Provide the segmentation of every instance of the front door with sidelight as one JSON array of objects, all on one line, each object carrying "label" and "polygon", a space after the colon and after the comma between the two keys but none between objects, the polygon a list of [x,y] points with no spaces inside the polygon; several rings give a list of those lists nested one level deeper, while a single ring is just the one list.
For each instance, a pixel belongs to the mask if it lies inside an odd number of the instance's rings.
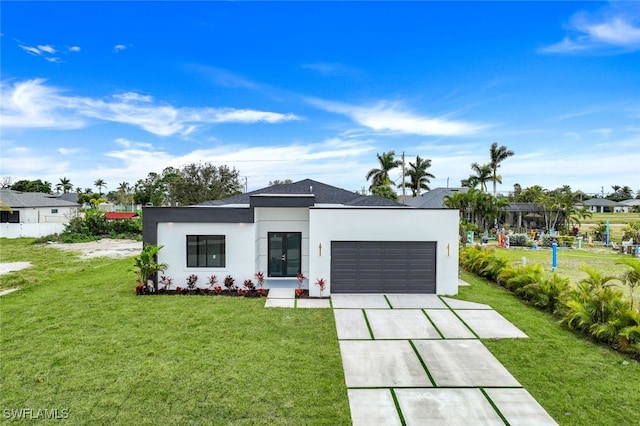
[{"label": "front door with sidelight", "polygon": [[302,237],[300,232],[270,232],[268,235],[268,251],[269,255],[268,266],[268,277],[294,277],[301,272],[301,245]]}]

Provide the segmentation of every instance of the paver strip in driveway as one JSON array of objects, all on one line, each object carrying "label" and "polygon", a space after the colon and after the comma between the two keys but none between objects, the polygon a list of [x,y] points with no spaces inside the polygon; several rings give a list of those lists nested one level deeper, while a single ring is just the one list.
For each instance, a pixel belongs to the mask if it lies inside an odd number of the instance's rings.
[{"label": "paver strip in driveway", "polygon": [[348,388],[413,387],[429,387],[433,385],[410,344],[407,340],[390,341],[386,340],[354,341],[344,340],[339,342],[345,376],[345,381]]},{"label": "paver strip in driveway", "polygon": [[484,389],[489,397],[498,408],[507,421],[512,425],[525,426],[540,426],[553,425],[557,424],[529,393],[524,388],[512,389],[499,389]]},{"label": "paver strip in driveway", "polygon": [[456,339],[460,338],[467,339],[477,338],[466,325],[461,321],[458,318],[451,310],[433,309],[427,309],[425,312],[444,337],[446,339]]},{"label": "paver strip in driveway", "polygon": [[362,309],[335,309],[333,311],[336,324],[337,335],[339,340],[352,339],[371,339],[371,335],[365,319]]},{"label": "paver strip in driveway", "polygon": [[494,310],[454,310],[459,317],[481,338],[527,338],[527,335],[520,330]]},{"label": "paver strip in driveway", "polygon": [[332,304],[334,309],[351,308],[358,308],[362,309],[367,308],[371,309],[372,308],[389,309],[389,305],[383,294],[337,294],[331,296]]},{"label": "paver strip in driveway", "polygon": [[370,309],[365,311],[370,326],[375,339],[441,339],[440,335],[430,322],[422,310],[416,309]]},{"label": "paver strip in driveway", "polygon": [[351,412],[353,426],[372,426],[376,425],[393,426],[401,426],[401,421],[397,412],[393,398],[389,389],[348,389],[348,396]]},{"label": "paver strip in driveway", "polygon": [[393,309],[413,308],[440,309],[449,309],[438,296],[431,294],[388,294],[386,296]]},{"label": "paver strip in driveway", "polygon": [[417,340],[413,342],[437,386],[442,387],[505,387],[522,386],[479,340]]},{"label": "paver strip in driveway", "polygon": [[399,389],[395,391],[397,398],[407,426],[416,425],[439,425],[443,426],[456,425],[504,425],[503,421],[479,389],[465,389],[433,388],[431,389]]}]

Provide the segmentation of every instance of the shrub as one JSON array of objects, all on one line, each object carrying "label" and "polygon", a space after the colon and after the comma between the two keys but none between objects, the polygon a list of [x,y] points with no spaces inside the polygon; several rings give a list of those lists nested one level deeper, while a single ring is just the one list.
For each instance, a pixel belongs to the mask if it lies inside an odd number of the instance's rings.
[{"label": "shrub", "polygon": [[198,276],[194,274],[192,274],[188,276],[186,280],[187,282],[187,288],[190,290],[194,290],[196,286],[198,280]]},{"label": "shrub", "polygon": [[231,275],[227,275],[229,276],[225,277],[224,284],[227,289],[231,291],[235,290],[236,289],[234,285],[235,280]]},{"label": "shrub", "polygon": [[509,242],[510,246],[514,246],[521,247],[527,246],[528,241],[529,243],[530,237],[526,234],[513,234],[509,236]]}]

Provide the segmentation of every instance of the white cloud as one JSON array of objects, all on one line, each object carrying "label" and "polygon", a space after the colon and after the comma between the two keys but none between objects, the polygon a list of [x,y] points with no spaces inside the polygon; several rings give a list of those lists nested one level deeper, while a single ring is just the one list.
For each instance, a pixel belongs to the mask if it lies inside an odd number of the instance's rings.
[{"label": "white cloud", "polygon": [[33,55],[39,55],[43,53],[36,47],[28,46],[19,44],[19,47],[25,51],[26,52]]},{"label": "white cloud", "polygon": [[68,148],[60,147],[62,148],[58,148],[58,153],[62,155],[69,155],[80,152],[81,150],[82,149],[74,148]]},{"label": "white cloud", "polygon": [[30,128],[34,127],[57,128],[80,128],[89,124],[90,119],[134,125],[156,135],[165,136],[190,134],[202,125],[226,123],[256,123],[260,122],[273,124],[301,119],[297,115],[247,109],[174,107],[170,105],[154,103],[151,96],[129,92],[118,94],[104,100],[77,96],[66,96],[58,89],[46,85],[43,79],[35,79],[11,84],[2,83],[0,124],[8,128]]},{"label": "white cloud", "polygon": [[544,53],[571,53],[591,51],[607,51],[618,50],[624,52],[640,50],[640,18],[632,7],[628,7],[627,10],[618,10],[621,4],[626,6],[626,3],[622,2],[595,15],[589,15],[583,12],[576,13],[571,19],[568,26],[569,33],[559,42],[540,49]]},{"label": "white cloud", "polygon": [[60,63],[64,62],[59,58],[57,57],[48,57],[44,59],[48,61],[48,62],[55,63]]},{"label": "white cloud", "polygon": [[82,49],[78,46],[72,46],[67,49],[71,52],[80,52],[81,50]]},{"label": "white cloud", "polygon": [[54,54],[56,53],[56,49],[53,46],[49,45],[38,45],[37,47],[40,51],[45,52],[50,54]]},{"label": "white cloud", "polygon": [[386,102],[380,102],[376,105],[362,107],[310,98],[309,102],[316,106],[331,112],[342,114],[347,116],[357,123],[378,132],[386,132],[434,136],[454,136],[475,134],[489,126],[461,121],[451,120],[441,117],[428,117],[418,115],[401,107],[397,104],[390,104]]},{"label": "white cloud", "polygon": [[127,46],[123,44],[118,44],[114,46],[113,50],[117,53],[119,52],[127,49]]}]

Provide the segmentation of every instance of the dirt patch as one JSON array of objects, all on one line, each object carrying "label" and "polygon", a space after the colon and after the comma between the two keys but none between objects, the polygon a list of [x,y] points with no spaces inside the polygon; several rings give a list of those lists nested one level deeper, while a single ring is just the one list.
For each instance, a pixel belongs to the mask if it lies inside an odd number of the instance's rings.
[{"label": "dirt patch", "polygon": [[6,274],[12,272],[21,270],[32,266],[30,262],[9,262],[7,263],[0,263],[0,275]]},{"label": "dirt patch", "polygon": [[89,259],[97,257],[102,257],[121,258],[135,256],[139,254],[142,249],[142,242],[138,241],[130,240],[103,239],[98,241],[83,243],[62,244],[60,243],[50,243],[48,246],[64,250],[80,252],[82,259]]}]

